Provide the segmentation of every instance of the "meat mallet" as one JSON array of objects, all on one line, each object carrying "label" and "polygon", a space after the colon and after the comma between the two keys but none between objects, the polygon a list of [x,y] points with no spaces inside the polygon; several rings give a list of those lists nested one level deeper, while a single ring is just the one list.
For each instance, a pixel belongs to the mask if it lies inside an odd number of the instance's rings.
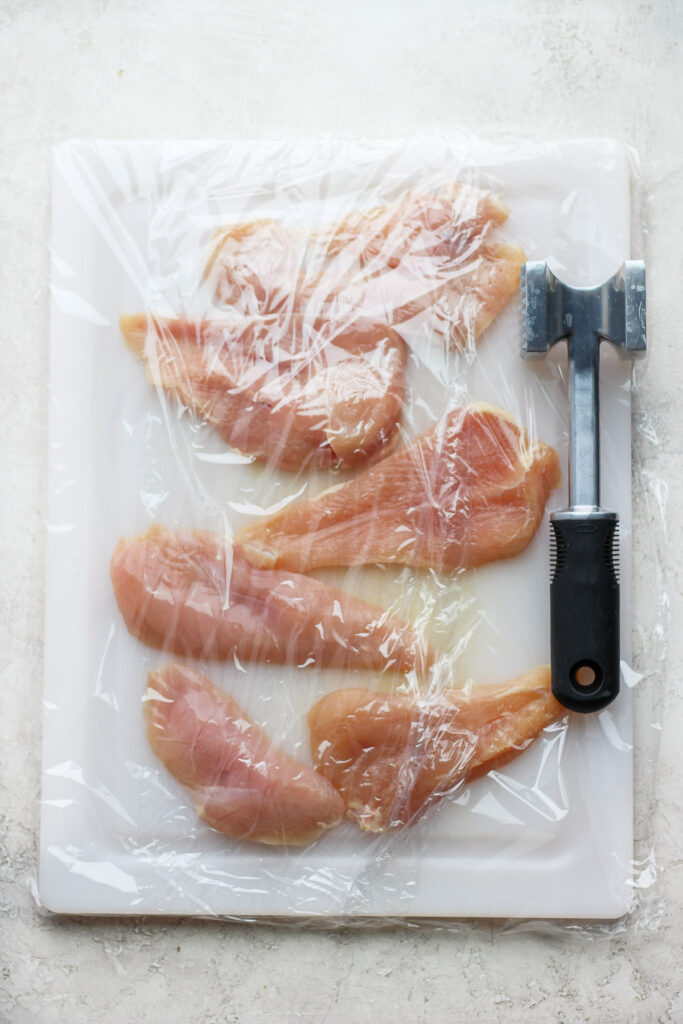
[{"label": "meat mallet", "polygon": [[577,712],[594,712],[607,706],[619,693],[620,668],[618,514],[600,507],[599,367],[601,342],[606,339],[616,346],[622,359],[642,356],[646,349],[646,304],[645,267],[642,261],[627,261],[615,275],[598,287],[574,288],[563,283],[543,261],[525,264],[520,275],[523,358],[542,358],[555,343],[566,340],[568,352],[569,430],[569,508],[551,514],[550,618],[552,691],[559,703]]}]

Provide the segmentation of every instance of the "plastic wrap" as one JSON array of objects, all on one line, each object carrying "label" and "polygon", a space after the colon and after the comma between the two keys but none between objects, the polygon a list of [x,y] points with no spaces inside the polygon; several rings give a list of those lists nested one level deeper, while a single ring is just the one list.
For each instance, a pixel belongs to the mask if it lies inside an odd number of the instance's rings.
[{"label": "plastic wrap", "polygon": [[[620,514],[622,691],[616,702],[595,716],[569,714],[549,695],[548,511],[566,506],[567,418],[566,358],[556,350],[534,365],[520,360],[517,279],[523,259],[547,259],[570,285],[595,284],[616,271],[630,251],[630,156],[617,143],[505,144],[442,136],[401,142],[277,141],[65,144],[55,152],[46,677],[40,899],[49,910],[83,914],[150,914],[313,919],[618,919],[628,912],[647,877],[633,861],[633,685],[647,667],[631,664],[631,366],[602,346],[602,501]],[[641,663],[653,658],[657,639],[645,644]]]}]

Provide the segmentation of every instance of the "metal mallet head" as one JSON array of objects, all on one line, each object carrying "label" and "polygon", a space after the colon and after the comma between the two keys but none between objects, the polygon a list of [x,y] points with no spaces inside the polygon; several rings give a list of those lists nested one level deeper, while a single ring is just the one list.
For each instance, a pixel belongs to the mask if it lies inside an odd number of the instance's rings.
[{"label": "metal mallet head", "polygon": [[557,341],[566,340],[568,349],[569,431],[569,509],[551,515],[551,663],[553,692],[559,701],[573,710],[592,711],[607,705],[619,691],[619,594],[616,544],[617,515],[600,507],[599,363],[601,342],[606,339],[616,346],[623,358],[640,358],[646,351],[646,306],[645,265],[639,261],[627,261],[613,277],[595,288],[573,288],[560,281],[544,262],[529,262],[521,269],[520,286],[522,321],[522,355],[526,358],[541,358]]},{"label": "metal mallet head", "polygon": [[[526,329],[522,345],[523,355],[532,358],[542,355],[554,344],[578,330],[571,314],[591,312],[590,329],[622,350],[623,356],[632,358],[644,354],[646,350],[645,321],[645,264],[641,261],[628,261],[610,278],[599,286],[574,288],[565,284],[551,271],[546,262],[530,261],[522,267],[520,279],[520,296],[526,321]],[[575,299],[579,305],[574,308]]]}]

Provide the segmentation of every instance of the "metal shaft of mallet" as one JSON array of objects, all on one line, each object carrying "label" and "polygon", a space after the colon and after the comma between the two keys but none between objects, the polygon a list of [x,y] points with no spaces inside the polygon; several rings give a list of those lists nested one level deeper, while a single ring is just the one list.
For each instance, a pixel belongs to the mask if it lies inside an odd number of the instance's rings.
[{"label": "metal shaft of mallet", "polygon": [[569,430],[569,474],[568,487],[569,507],[598,508],[600,504],[599,366],[599,347],[591,337],[583,332],[577,332],[568,338],[568,392],[570,413]]},{"label": "metal shaft of mallet", "polygon": [[645,353],[645,267],[641,261],[629,261],[607,282],[594,288],[573,288],[560,281],[544,262],[528,262],[522,270],[520,284],[523,324],[522,355],[527,358],[543,357],[556,342],[567,341],[568,358],[569,436],[569,508],[551,515],[551,666],[553,693],[567,707],[582,712],[596,711],[610,703],[619,692],[619,601],[618,562],[616,545],[618,515],[600,507],[600,441],[599,386],[600,344],[606,339],[616,346],[622,358],[635,358]]}]

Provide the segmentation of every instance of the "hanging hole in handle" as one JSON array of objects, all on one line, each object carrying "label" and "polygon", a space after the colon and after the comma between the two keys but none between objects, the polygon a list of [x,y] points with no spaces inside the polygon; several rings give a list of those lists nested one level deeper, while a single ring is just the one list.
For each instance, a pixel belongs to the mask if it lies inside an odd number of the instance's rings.
[{"label": "hanging hole in handle", "polygon": [[576,683],[580,686],[584,687],[593,685],[596,679],[596,674],[593,668],[587,664],[582,664],[575,670],[574,677]]},{"label": "hanging hole in handle", "polygon": [[590,693],[599,688],[602,680],[602,672],[599,666],[595,663],[591,661],[582,661],[575,664],[570,671],[570,677],[573,684],[581,693]]}]

